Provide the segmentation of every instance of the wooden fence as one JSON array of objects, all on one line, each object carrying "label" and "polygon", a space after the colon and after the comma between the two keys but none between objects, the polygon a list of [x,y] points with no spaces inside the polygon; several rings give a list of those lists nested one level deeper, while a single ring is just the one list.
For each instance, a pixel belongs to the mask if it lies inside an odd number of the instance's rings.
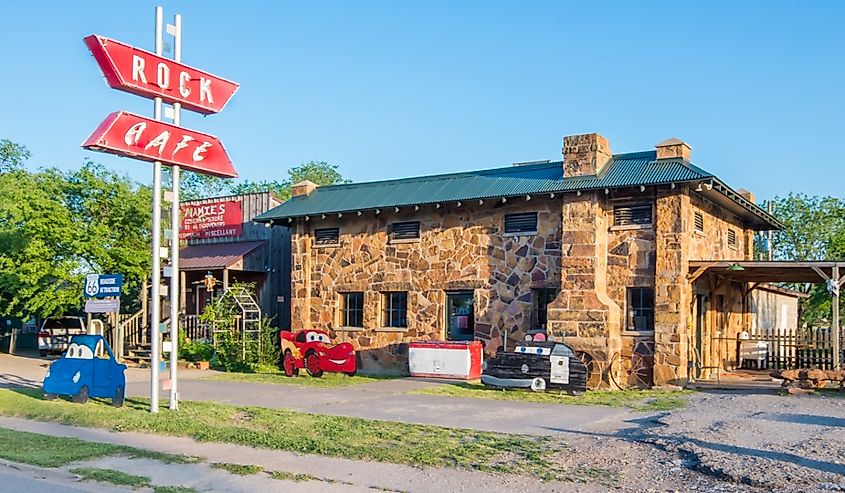
[{"label": "wooden fence", "polygon": [[765,365],[767,369],[815,368],[829,370],[833,369],[833,343],[832,330],[828,328],[811,327],[803,328],[780,329],[770,328],[758,329],[756,333],[751,335],[751,340],[765,342],[767,346]]}]

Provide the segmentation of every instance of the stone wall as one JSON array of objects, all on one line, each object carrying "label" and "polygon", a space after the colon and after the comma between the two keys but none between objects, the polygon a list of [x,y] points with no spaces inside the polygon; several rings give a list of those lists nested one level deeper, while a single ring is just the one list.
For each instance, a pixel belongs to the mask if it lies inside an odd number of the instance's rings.
[{"label": "stone wall", "polygon": [[[406,370],[407,342],[446,338],[446,292],[458,290],[474,291],[475,337],[484,341],[487,354],[493,355],[507,333],[508,341],[520,340],[532,324],[533,289],[554,288],[560,292],[548,308],[548,332],[562,337],[577,350],[586,350],[607,362],[618,352],[623,363],[615,369],[624,374],[636,349],[644,344],[653,355],[653,381],[657,384],[685,382],[694,334],[693,297],[705,280],[691,287],[687,277],[689,260],[747,257],[750,235],[737,217],[683,185],[624,191],[571,193],[551,199],[547,196],[470,203],[394,211],[296,221],[293,237],[293,328],[318,328],[330,331],[336,340],[350,340],[359,352],[363,371],[400,372]],[[634,332],[625,327],[626,291],[629,287],[654,287],[655,297],[655,332]],[[381,327],[381,292],[408,291],[408,327],[399,329]],[[652,203],[654,224],[643,227],[613,227],[614,206]],[[364,328],[341,328],[341,292],[365,292]],[[504,214],[538,211],[538,234],[510,235],[504,234]],[[420,240],[390,244],[387,234],[389,223],[416,220],[421,222]],[[728,327],[743,327],[745,315],[741,297],[725,293],[723,318]],[[339,246],[314,246],[311,235],[314,228],[339,227]],[[694,211],[704,213],[705,235],[694,233]],[[727,228],[737,229],[737,249],[727,246]],[[704,350],[715,359],[718,347],[708,345]]]},{"label": "stone wall", "polygon": [[[708,311],[702,331],[702,338],[700,342],[702,366],[729,366],[736,364],[735,340],[738,333],[749,328],[751,323],[749,300],[744,298],[743,292],[744,286],[740,283],[727,283],[714,277],[701,276],[690,289],[691,296],[701,294],[708,298]],[[686,216],[690,226],[690,260],[750,260],[753,256],[753,232],[745,227],[741,218],[707,199],[700,193],[689,190],[690,204]],[[695,325],[698,321],[694,317],[696,306],[691,297],[690,308],[690,337],[694,337]],[[704,221],[704,232],[697,232],[694,227],[694,216],[696,212],[701,213]],[[734,247],[728,244],[728,232],[731,228],[736,232],[737,243]]]},{"label": "stone wall", "polygon": [[655,384],[679,383],[685,380],[687,376],[688,342],[687,319],[689,308],[689,292],[687,278],[688,273],[690,224],[686,212],[689,208],[689,197],[684,191],[660,190],[656,199],[655,228],[657,254],[655,269],[655,316],[653,380]]},{"label": "stone wall", "polygon": [[[473,290],[476,336],[485,341],[488,354],[493,354],[502,343],[503,332],[508,332],[510,340],[521,339],[531,324],[532,288],[559,287],[561,254],[559,201],[538,197],[528,201],[521,199],[445,206],[439,209],[427,205],[416,211],[367,212],[362,215],[298,221],[293,238],[293,328],[307,327],[328,330],[336,340],[349,340],[359,352],[363,371],[401,372],[406,368],[407,343],[416,340],[441,340],[446,338],[445,315],[446,291]],[[382,328],[380,308],[382,291],[408,291],[408,328]],[[365,292],[364,328],[341,328],[341,292]],[[529,235],[507,235],[503,233],[505,213],[538,211],[538,233]],[[389,242],[387,233],[390,222],[421,221],[419,241]],[[338,246],[314,246],[311,237],[314,228],[339,227],[341,240]]]},{"label": "stone wall", "polygon": [[[751,231],[745,228],[741,219],[733,213],[704,198],[701,193],[689,190],[689,206],[685,212],[685,219],[689,224],[688,228],[691,232],[690,239],[690,260],[738,260],[751,259]],[[694,215],[696,211],[702,213],[704,224],[704,233],[696,232],[694,226]],[[737,235],[737,247],[728,246],[728,229],[733,229]]]}]

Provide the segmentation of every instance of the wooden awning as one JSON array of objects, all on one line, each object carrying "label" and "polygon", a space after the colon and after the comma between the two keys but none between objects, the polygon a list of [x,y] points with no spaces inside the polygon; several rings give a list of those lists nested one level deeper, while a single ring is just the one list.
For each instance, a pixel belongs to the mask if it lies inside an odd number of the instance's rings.
[{"label": "wooden awning", "polygon": [[731,281],[747,283],[742,289],[746,293],[754,289],[757,284],[778,282],[787,283],[826,283],[832,299],[831,318],[831,328],[833,344],[833,367],[838,370],[841,364],[840,355],[840,322],[839,311],[840,289],[845,282],[845,262],[822,261],[714,261],[698,260],[689,262],[688,282],[693,283],[703,275],[718,277],[722,282]]},{"label": "wooden awning", "polygon": [[265,241],[253,241],[251,242],[243,242],[191,245],[180,249],[180,270],[186,271],[203,270],[209,270],[231,268],[242,271],[244,257],[263,245]]},{"label": "wooden awning", "polygon": [[[833,277],[833,267],[838,265],[840,273],[845,272],[845,262],[823,261],[718,261],[696,260],[690,261],[688,278],[692,283],[704,274],[714,274],[722,278],[742,282],[825,283]],[[844,278],[838,280],[841,286]]]}]

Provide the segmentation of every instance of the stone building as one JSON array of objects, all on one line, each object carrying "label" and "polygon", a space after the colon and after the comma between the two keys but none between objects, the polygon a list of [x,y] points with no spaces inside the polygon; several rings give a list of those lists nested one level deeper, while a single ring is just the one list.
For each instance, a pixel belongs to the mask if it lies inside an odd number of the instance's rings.
[{"label": "stone building", "polygon": [[[749,192],[736,192],[713,175],[690,163],[690,145],[675,138],[659,143],[654,150],[613,155],[607,139],[595,133],[564,138],[563,161],[519,163],[502,168],[383,181],[318,187],[306,181],[296,186],[293,199],[253,220],[291,228],[292,328],[318,328],[330,331],[337,338],[351,341],[359,352],[364,371],[402,371],[406,367],[407,343],[416,340],[479,339],[490,356],[500,347],[510,348],[532,329],[545,329],[596,361],[597,378],[606,378],[609,371],[622,380],[645,367],[646,379],[658,384],[686,380],[695,354],[703,354],[696,334],[711,343],[715,327],[695,328],[694,315],[706,302],[698,293],[713,297],[709,277],[693,281],[689,273],[689,260],[739,260],[752,258],[753,232],[780,227],[777,221],[757,206]],[[733,335],[742,328],[747,303],[730,294],[719,306]]]}]

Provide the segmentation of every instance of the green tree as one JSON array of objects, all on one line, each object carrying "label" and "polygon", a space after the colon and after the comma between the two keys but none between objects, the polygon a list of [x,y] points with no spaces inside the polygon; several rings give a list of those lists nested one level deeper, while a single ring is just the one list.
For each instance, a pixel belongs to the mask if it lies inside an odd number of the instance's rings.
[{"label": "green tree", "polygon": [[230,193],[237,194],[271,191],[282,200],[288,200],[291,196],[291,186],[307,179],[320,186],[352,182],[343,177],[339,170],[339,166],[322,161],[310,161],[288,170],[289,179],[282,181],[274,180],[270,181],[266,180],[255,182],[247,181],[231,186]]},{"label": "green tree", "polygon": [[180,200],[193,200],[222,195],[230,186],[234,180],[182,170],[180,174]]},{"label": "green tree", "polygon": [[[773,250],[775,259],[808,261],[821,260],[845,260],[845,202],[835,197],[819,197],[792,193],[785,197],[776,197],[773,202],[773,214],[784,224],[785,229],[773,233]],[[801,284],[792,287],[809,295],[809,297],[800,301],[800,321],[809,325],[823,324],[830,317],[831,305],[830,296],[824,284]]]},{"label": "green tree", "polygon": [[3,151],[4,162],[19,163],[0,171],[0,314],[21,317],[44,317],[61,314],[81,307],[83,276],[95,272],[121,272],[125,279],[125,305],[132,306],[150,267],[150,222],[151,194],[149,189],[89,161],[76,171],[64,172],[54,169],[28,171],[19,165],[22,161],[7,160],[10,155],[27,156],[24,146],[13,145],[2,147],[13,152]]},{"label": "green tree", "polygon": [[88,160],[79,170],[66,173],[64,178],[64,200],[75,225],[75,252],[81,263],[80,268],[86,272],[99,273],[121,273],[124,277],[125,311],[136,309],[137,302],[143,281],[148,275],[151,265],[150,253],[152,193],[150,187],[137,184],[125,176],[120,175]]},{"label": "green tree", "polygon": [[10,171],[23,169],[23,165],[28,160],[31,155],[30,151],[24,146],[6,139],[0,139],[0,173],[4,173]]},{"label": "green tree", "polygon": [[775,258],[787,260],[832,260],[833,246],[842,242],[845,237],[845,204],[842,200],[832,197],[818,197],[791,193],[786,197],[776,197],[773,202],[773,214],[784,224],[785,229],[774,233],[773,247]]},{"label": "green tree", "polygon": [[0,313],[11,316],[20,317],[36,316],[43,317],[60,314],[72,306],[79,306],[81,299],[82,273],[76,254],[76,230],[72,215],[63,202],[63,176],[55,170],[32,173],[20,169],[0,174]]}]

